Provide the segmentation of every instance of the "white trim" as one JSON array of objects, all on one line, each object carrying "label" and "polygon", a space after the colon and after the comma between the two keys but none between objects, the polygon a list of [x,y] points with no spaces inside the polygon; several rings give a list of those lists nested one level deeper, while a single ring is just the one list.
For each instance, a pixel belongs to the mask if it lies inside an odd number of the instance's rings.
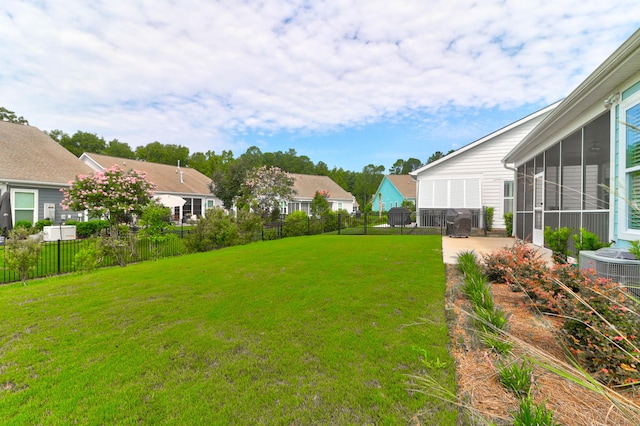
[{"label": "white trim", "polygon": [[627,175],[632,172],[636,171],[640,171],[640,165],[627,168],[626,161],[627,148],[626,143],[626,127],[623,123],[626,118],[626,111],[631,108],[636,106],[640,106],[640,92],[637,92],[628,98],[620,102],[618,109],[619,113],[619,142],[618,156],[619,178],[620,182],[618,182],[620,194],[618,194],[618,238],[625,240],[636,240],[640,239],[640,229],[628,229],[628,220],[630,207],[628,203],[632,200],[627,200],[628,194],[628,183]]},{"label": "white trim", "polygon": [[32,224],[34,225],[38,221],[39,199],[39,192],[37,189],[19,188],[11,188],[10,191],[11,208],[12,221],[15,227],[16,221],[15,213],[16,211],[15,193],[32,193],[34,196],[34,200],[33,219]]}]

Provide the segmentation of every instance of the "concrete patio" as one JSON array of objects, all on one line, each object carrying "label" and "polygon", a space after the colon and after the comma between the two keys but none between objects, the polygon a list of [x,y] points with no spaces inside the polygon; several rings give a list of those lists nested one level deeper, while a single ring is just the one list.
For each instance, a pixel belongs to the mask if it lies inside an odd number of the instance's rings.
[{"label": "concrete patio", "polygon": [[[501,248],[513,246],[518,239],[513,238],[499,237],[491,237],[471,236],[467,238],[457,238],[442,236],[442,243],[443,262],[446,264],[457,264],[457,256],[460,252],[472,250],[479,256],[491,253]],[[530,245],[535,249],[549,262],[551,262],[551,251],[547,248]]]}]

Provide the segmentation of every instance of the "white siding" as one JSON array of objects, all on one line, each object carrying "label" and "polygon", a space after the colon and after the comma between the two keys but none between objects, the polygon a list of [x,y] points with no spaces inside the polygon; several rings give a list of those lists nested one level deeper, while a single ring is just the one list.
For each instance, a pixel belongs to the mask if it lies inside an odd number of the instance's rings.
[{"label": "white siding", "polygon": [[504,206],[503,199],[504,182],[516,180],[514,170],[506,169],[501,161],[548,113],[543,113],[528,119],[523,119],[521,123],[505,130],[496,132],[494,137],[490,135],[484,140],[480,140],[441,160],[431,167],[426,167],[417,173],[417,209],[453,207],[480,208],[484,206],[494,207],[494,228],[504,228],[503,210]]}]

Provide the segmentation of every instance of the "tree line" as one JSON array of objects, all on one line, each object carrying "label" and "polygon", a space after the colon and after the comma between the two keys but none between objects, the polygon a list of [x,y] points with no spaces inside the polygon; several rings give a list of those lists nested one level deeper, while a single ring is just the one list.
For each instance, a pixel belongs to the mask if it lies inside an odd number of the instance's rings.
[{"label": "tree line", "polygon": [[[367,210],[374,195],[385,174],[407,174],[452,152],[445,154],[437,150],[424,164],[417,158],[399,159],[387,170],[383,165],[368,164],[360,171],[351,171],[336,167],[330,168],[322,161],[315,163],[307,156],[298,154],[295,149],[273,152],[263,152],[256,146],[249,147],[244,153],[236,157],[231,150],[223,150],[220,154],[213,151],[190,153],[189,147],[173,144],[164,144],[157,141],[133,149],[128,143],[115,139],[108,141],[96,134],[79,130],[72,135],[57,129],[44,132],[61,145],[78,157],[85,152],[171,165],[179,165],[197,170],[212,179],[216,188],[216,196],[226,204],[237,195],[248,171],[261,166],[276,167],[289,173],[295,173],[328,176],[340,186],[355,196],[361,210]],[[0,120],[15,122],[28,125],[28,121],[5,108],[0,107]]]}]

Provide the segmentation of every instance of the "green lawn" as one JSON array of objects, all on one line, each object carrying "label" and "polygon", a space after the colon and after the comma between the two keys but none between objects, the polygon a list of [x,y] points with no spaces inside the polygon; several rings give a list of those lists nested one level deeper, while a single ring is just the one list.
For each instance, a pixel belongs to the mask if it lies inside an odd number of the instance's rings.
[{"label": "green lawn", "polygon": [[422,394],[409,392],[409,374],[433,373],[448,389],[455,391],[453,361],[447,352],[448,338],[444,315],[445,278],[440,236],[315,236],[256,243],[217,251],[100,270],[94,273],[31,281],[26,288],[20,283],[0,287],[0,419],[7,424],[409,424],[416,415],[422,424],[455,425],[456,410]]}]

